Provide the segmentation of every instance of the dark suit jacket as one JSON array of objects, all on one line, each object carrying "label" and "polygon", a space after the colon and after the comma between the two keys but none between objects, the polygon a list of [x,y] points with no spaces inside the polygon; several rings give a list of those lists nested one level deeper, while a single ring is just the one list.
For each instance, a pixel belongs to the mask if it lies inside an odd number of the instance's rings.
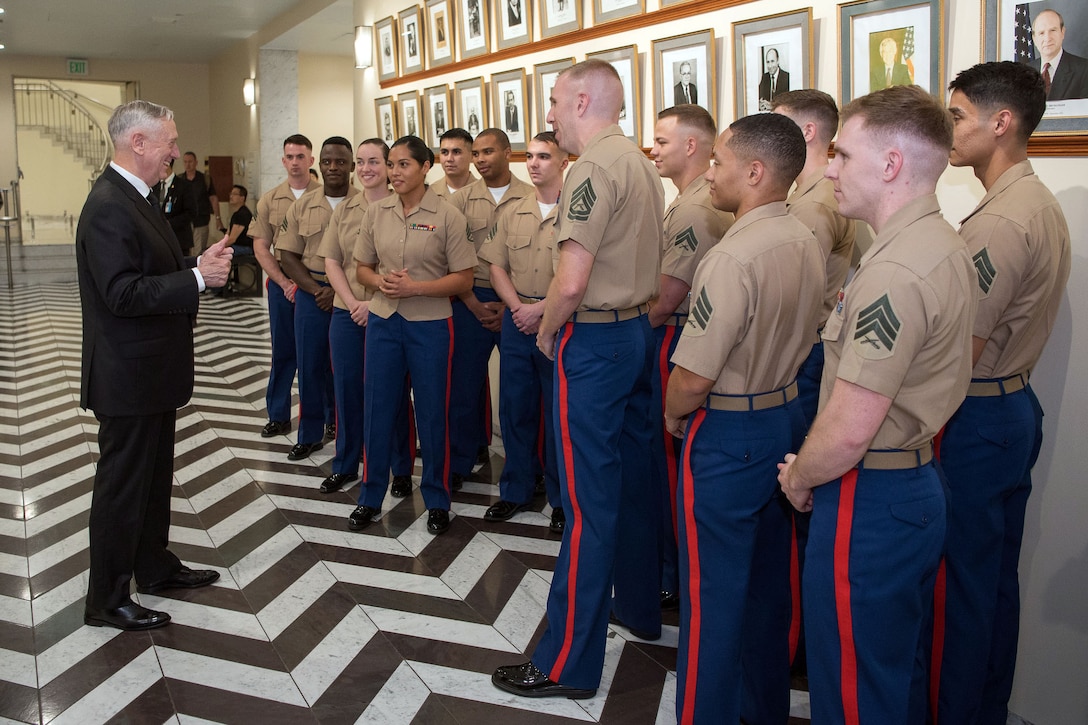
[{"label": "dark suit jacket", "polygon": [[182,257],[162,212],[153,208],[124,177],[109,166],[95,183],[80,215],[76,238],[77,269],[83,314],[83,333],[81,406],[106,416],[137,416],[168,412],[184,405],[191,398],[194,382],[193,320],[199,305],[198,285],[193,271],[196,259]]},{"label": "dark suit jacket", "polygon": [[[770,74],[765,72],[760,81],[758,88],[758,99],[770,101],[774,99],[771,94],[771,85]],[[790,91],[789,80],[789,73],[780,69],[778,73],[778,77],[775,89],[775,94],[784,93]]]},{"label": "dark suit jacket", "polygon": [[[883,63],[879,63],[871,68],[870,81],[870,91],[883,89],[889,85],[886,82],[886,68]],[[892,67],[892,81],[891,85],[909,85],[913,84],[909,71],[906,65],[901,63],[895,63]]]},{"label": "dark suit jacket", "polygon": [[518,132],[519,130],[518,114],[516,106],[506,106],[506,130],[512,132]]},{"label": "dark suit jacket", "polygon": [[194,198],[191,192],[193,184],[180,175],[175,175],[164,196],[163,211],[178,242],[183,255],[191,250],[194,244],[192,226],[196,218],[196,210],[194,206]]},{"label": "dark suit jacket", "polygon": [[[674,87],[674,105],[684,104],[689,102],[685,97],[682,83],[677,83]],[[694,104],[698,104],[697,87],[693,84],[689,84],[690,103]]]},{"label": "dark suit jacket", "polygon": [[518,15],[515,15],[513,9],[507,1],[508,21],[508,25],[511,26],[519,25],[522,21],[524,10],[519,1],[518,6]]},{"label": "dark suit jacket", "polygon": [[[1047,99],[1051,101],[1088,98],[1088,59],[1077,56],[1063,50],[1061,61],[1051,80],[1051,89]],[[1041,71],[1041,59],[1037,58],[1032,62],[1035,69]]]}]

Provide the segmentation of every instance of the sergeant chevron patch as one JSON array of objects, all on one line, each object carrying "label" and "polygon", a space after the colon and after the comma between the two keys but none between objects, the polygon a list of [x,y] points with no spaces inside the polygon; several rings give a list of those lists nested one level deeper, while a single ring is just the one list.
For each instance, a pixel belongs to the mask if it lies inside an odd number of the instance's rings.
[{"label": "sergeant chevron patch", "polygon": [[686,256],[692,254],[697,250],[698,244],[698,240],[694,231],[693,227],[689,226],[688,228],[678,234],[675,238],[673,244],[681,249],[682,253]]},{"label": "sergeant chevron patch", "polygon": [[998,273],[996,269],[993,265],[988,253],[988,248],[984,247],[977,253],[973,257],[973,261],[977,274],[979,286],[984,295],[987,295],[992,287]]},{"label": "sergeant chevron patch", "polygon": [[569,220],[579,222],[583,222],[588,221],[593,208],[597,200],[597,196],[593,188],[591,180],[588,178],[577,186],[572,193],[567,214]]},{"label": "sergeant chevron patch", "polygon": [[685,333],[690,336],[700,336],[705,334],[709,323],[713,315],[714,309],[708,294],[707,288],[704,285],[692,306],[689,315]]},{"label": "sergeant chevron patch", "polygon": [[854,350],[862,357],[873,361],[891,356],[901,326],[901,322],[895,312],[887,293],[860,311],[853,339]]}]

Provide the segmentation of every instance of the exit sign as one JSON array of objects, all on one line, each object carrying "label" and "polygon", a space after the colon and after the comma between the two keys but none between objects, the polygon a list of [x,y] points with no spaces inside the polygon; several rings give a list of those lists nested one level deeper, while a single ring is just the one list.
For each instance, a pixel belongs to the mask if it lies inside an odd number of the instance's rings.
[{"label": "exit sign", "polygon": [[89,74],[88,60],[84,59],[67,59],[67,71],[68,75],[76,75],[85,76]]}]

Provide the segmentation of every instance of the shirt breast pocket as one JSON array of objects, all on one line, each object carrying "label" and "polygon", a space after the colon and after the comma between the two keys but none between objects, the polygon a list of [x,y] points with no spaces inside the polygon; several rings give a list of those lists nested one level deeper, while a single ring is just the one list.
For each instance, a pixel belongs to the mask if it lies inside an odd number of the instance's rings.
[{"label": "shirt breast pocket", "polygon": [[490,230],[489,218],[484,217],[468,217],[469,233],[472,241],[478,248],[483,242]]},{"label": "shirt breast pocket", "polygon": [[530,244],[532,240],[531,236],[527,235],[508,235],[505,240],[510,270],[513,274],[525,274],[529,272],[531,263],[530,254],[528,254]]},{"label": "shirt breast pocket", "polygon": [[821,338],[826,341],[833,342],[837,342],[840,338],[844,322],[843,317],[843,312],[837,307],[832,312],[828,318],[821,334]]}]

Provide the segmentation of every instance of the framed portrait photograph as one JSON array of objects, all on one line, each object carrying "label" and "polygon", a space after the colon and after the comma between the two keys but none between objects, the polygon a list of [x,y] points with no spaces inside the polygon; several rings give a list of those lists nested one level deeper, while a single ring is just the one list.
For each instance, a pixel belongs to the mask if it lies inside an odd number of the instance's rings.
[{"label": "framed portrait photograph", "polygon": [[426,33],[428,52],[428,67],[432,68],[451,63],[454,59],[454,49],[453,19],[451,13],[450,0],[427,0],[425,11],[426,15]]},{"label": "framed portrait photograph", "polygon": [[390,16],[376,22],[376,27],[378,51],[378,72],[380,81],[385,81],[393,79],[398,75],[398,46],[396,30],[396,19]]},{"label": "framed portrait photograph", "polygon": [[582,3],[577,0],[538,0],[539,9],[541,37],[546,38],[581,29],[582,25]]},{"label": "framed portrait photograph", "polygon": [[503,49],[527,43],[532,40],[532,15],[531,0],[493,0],[493,16],[496,27],[497,45],[499,49]]},{"label": "framed portrait photograph", "polygon": [[623,47],[599,52],[587,53],[587,59],[594,58],[607,61],[617,70],[624,88],[623,102],[620,113],[619,124],[625,135],[637,145],[641,146],[641,130],[642,126],[641,111],[641,87],[639,75],[638,52],[635,44]]},{"label": "framed portrait photograph", "polygon": [[798,89],[812,88],[814,84],[813,28],[811,7],[799,11],[774,15],[733,24],[733,43],[735,55],[735,113],[738,118],[760,112],[770,112],[775,95]]},{"label": "framed portrait photograph", "polygon": [[458,37],[459,57],[464,59],[487,54],[490,50],[489,13],[486,0],[454,0],[457,4],[457,19],[456,28]]},{"label": "framed portrait photograph", "polygon": [[889,86],[916,84],[939,97],[944,95],[944,1],[939,0],[864,0],[839,6],[840,55],[842,72],[840,106],[852,99]]},{"label": "framed portrait photograph", "polygon": [[512,150],[525,152],[530,135],[528,131],[528,88],[524,68],[491,75],[490,82],[492,117],[490,126],[504,130],[510,141]]},{"label": "framed portrait photograph", "polygon": [[453,102],[455,106],[457,126],[466,130],[474,137],[484,128],[487,121],[487,103],[485,82],[481,76],[476,78],[460,81],[455,84]]},{"label": "framed portrait photograph", "polygon": [[564,70],[574,65],[574,58],[567,58],[561,60],[535,65],[533,70],[534,86],[534,91],[536,103],[534,133],[553,130],[546,121],[550,106],[550,100],[551,92],[560,73]]},{"label": "framed portrait photograph", "polygon": [[1046,111],[1035,133],[1088,133],[1088,13],[1088,3],[1080,0],[986,0],[983,5],[984,57],[986,61],[1017,61],[1027,64],[1044,74],[1044,85],[1049,81]]},{"label": "framed portrait photograph", "polygon": [[402,93],[397,96],[398,118],[400,122],[399,131],[399,136],[414,135],[423,138],[424,134],[422,117],[420,111],[419,94],[415,91]]},{"label": "framed portrait photograph", "polygon": [[440,85],[425,89],[423,93],[423,103],[425,112],[427,135],[425,139],[429,145],[435,148],[439,148],[441,135],[451,128],[452,117],[450,105],[450,93],[447,85]]},{"label": "framed portrait photograph", "polygon": [[397,107],[392,96],[386,96],[374,100],[377,126],[378,131],[377,135],[390,145],[397,140],[399,132],[397,122]]},{"label": "framed portrait photograph", "polygon": [[692,103],[703,107],[717,120],[716,88],[714,80],[717,76],[714,55],[714,38],[712,29],[653,41],[652,48],[654,71],[654,113],[681,103]]},{"label": "framed portrait photograph", "polygon": [[398,24],[400,32],[400,74],[406,74],[424,70],[423,49],[423,27],[421,21],[420,7],[416,5],[401,11],[398,15]]},{"label": "framed portrait photograph", "polygon": [[645,12],[645,0],[593,0],[594,14],[594,26],[621,18]]}]

